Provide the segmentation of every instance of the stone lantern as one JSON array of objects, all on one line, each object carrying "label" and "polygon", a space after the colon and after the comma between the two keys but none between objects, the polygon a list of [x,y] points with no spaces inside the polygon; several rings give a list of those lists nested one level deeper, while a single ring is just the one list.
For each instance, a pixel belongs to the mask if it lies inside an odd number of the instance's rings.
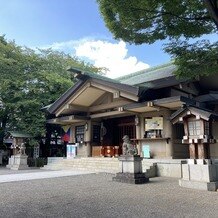
[{"label": "stone lantern", "polygon": [[9,162],[7,166],[6,167],[11,169],[14,170],[28,169],[27,160],[28,157],[25,152],[26,147],[25,144],[27,139],[32,137],[28,134],[26,134],[19,132],[15,132],[11,131],[6,134],[5,141],[10,142],[11,142],[12,155],[11,156],[9,159]]},{"label": "stone lantern", "polygon": [[186,163],[182,164],[182,177],[179,182],[180,186],[191,188],[201,189],[213,191],[216,191],[218,187],[218,165],[215,161],[210,159],[210,144],[217,142],[212,135],[212,122],[218,121],[218,115],[206,109],[192,106],[187,106],[177,111],[171,116],[171,120],[173,124],[181,121],[184,125],[184,131],[185,135],[183,137],[182,144],[189,144],[189,149],[190,159],[188,159]]}]

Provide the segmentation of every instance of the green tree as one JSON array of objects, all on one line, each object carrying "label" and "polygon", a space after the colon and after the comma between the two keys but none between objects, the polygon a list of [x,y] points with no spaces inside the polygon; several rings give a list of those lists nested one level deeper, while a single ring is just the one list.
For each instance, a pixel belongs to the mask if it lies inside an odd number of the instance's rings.
[{"label": "green tree", "polygon": [[1,102],[0,117],[1,128],[2,132],[8,129],[11,130],[15,130],[24,131],[33,134],[34,136],[38,136],[44,133],[45,129],[45,114],[40,110],[42,107],[52,103],[70,87],[74,82],[72,78],[71,73],[66,70],[67,66],[72,66],[94,72],[99,73],[101,69],[97,68],[90,64],[84,62],[75,57],[59,52],[54,51],[50,49],[46,50],[40,50],[36,51],[18,46],[13,42],[8,42],[4,37],[0,37],[0,98]]},{"label": "green tree", "polygon": [[[162,40],[167,39],[173,42],[169,43],[165,49],[165,51],[169,52],[176,61],[174,62],[179,65],[179,70],[175,73],[179,76],[188,76],[195,77],[195,74],[188,74],[183,71],[187,69],[183,68],[185,59],[181,54],[188,53],[187,58],[191,56],[191,61],[200,64],[199,57],[195,59],[196,49],[198,46],[202,48],[202,44],[205,44],[204,53],[212,53],[206,55],[209,57],[213,56],[216,43],[208,47],[208,42],[199,42],[192,45],[191,43],[187,44],[189,39],[199,37],[205,34],[209,34],[217,32],[218,28],[218,0],[173,0],[175,1],[167,0],[160,0],[156,1],[148,0],[113,0],[109,1],[105,0],[97,0],[102,15],[106,24],[106,25],[113,34],[116,39],[121,39],[127,42],[138,44],[147,43],[151,44],[158,40]],[[211,63],[205,62],[206,66],[200,71],[202,75],[208,74]],[[213,63],[218,67],[217,61]],[[190,63],[190,58],[185,61]]]}]

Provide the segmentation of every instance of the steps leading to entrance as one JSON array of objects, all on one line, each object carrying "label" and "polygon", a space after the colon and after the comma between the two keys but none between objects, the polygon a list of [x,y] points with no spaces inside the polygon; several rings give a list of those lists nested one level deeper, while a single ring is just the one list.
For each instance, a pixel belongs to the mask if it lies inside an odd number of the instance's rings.
[{"label": "steps leading to entrance", "polygon": [[[53,161],[48,161],[48,165],[45,166],[41,169],[54,170],[68,170],[72,169],[77,170],[81,170],[95,172],[115,173],[119,172],[119,160],[116,158],[105,158],[99,157],[101,158],[93,157],[86,157],[88,158],[84,158],[64,159],[60,159]],[[145,171],[149,178],[157,176],[156,175],[156,164],[152,163],[147,163],[144,159],[142,163],[144,173]]]},{"label": "steps leading to entrance", "polygon": [[51,163],[45,166],[43,169],[59,170],[68,169],[83,170],[95,172],[102,172],[111,173],[115,173],[119,171],[119,163],[118,159],[114,158],[96,158],[90,157],[92,158],[81,158],[69,159],[65,159]]}]

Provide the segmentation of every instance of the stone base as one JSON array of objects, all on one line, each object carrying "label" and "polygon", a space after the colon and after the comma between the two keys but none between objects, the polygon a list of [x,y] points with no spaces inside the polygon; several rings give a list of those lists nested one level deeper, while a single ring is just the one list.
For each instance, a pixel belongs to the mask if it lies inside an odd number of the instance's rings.
[{"label": "stone base", "polygon": [[122,182],[122,183],[139,184],[144,184],[148,182],[149,180],[150,179],[146,177],[145,173],[117,173],[115,177],[113,177],[113,181]]},{"label": "stone base", "polygon": [[27,160],[28,156],[23,154],[20,154],[16,155],[12,155],[10,159],[9,157],[9,162],[7,166],[6,167],[12,170],[25,170],[29,168],[27,164]]},{"label": "stone base", "polygon": [[183,187],[196,189],[212,191],[216,191],[218,187],[218,165],[211,162],[211,160],[194,160],[193,158],[193,161],[188,161],[188,164],[182,164],[182,179],[179,180],[179,185]]},{"label": "stone base", "polygon": [[131,173],[133,174],[142,173],[142,161],[143,157],[142,159],[139,155],[123,155],[118,158],[118,159],[120,162],[120,172],[125,173]]},{"label": "stone base", "polygon": [[209,191],[217,191],[218,187],[218,182],[205,182],[191,181],[180,179],[179,181],[179,185],[182,187],[195,189]]}]

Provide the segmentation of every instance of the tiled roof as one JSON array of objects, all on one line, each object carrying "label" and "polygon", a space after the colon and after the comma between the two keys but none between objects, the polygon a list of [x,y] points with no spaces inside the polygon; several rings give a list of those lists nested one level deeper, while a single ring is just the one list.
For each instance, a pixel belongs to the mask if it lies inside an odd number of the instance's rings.
[{"label": "tiled roof", "polygon": [[84,71],[82,69],[71,67],[69,67],[68,70],[69,71],[73,73],[76,73],[77,71],[81,73],[82,75],[90,77],[96,79],[98,79],[110,82],[119,83],[121,82],[118,80],[109,78],[105,76],[101,75],[97,73],[90,72]]},{"label": "tiled roof", "polygon": [[119,81],[122,83],[130,85],[139,85],[144,84],[149,86],[149,82],[156,81],[160,79],[166,79],[170,77],[175,78],[174,74],[172,73],[176,70],[176,66],[172,63],[168,63],[168,64],[163,65],[146,69],[138,72],[121,77],[115,79]]},{"label": "tiled roof", "polygon": [[191,114],[198,115],[200,115],[200,117],[206,120],[209,120],[211,118],[215,120],[217,120],[218,118],[218,114],[214,113],[214,112],[209,110],[205,108],[201,108],[196,106],[191,105],[193,106],[186,106],[182,108],[181,108],[172,114],[170,118],[171,121],[175,120],[179,117],[187,116],[187,113],[183,113],[190,110]]},{"label": "tiled roof", "polygon": [[33,137],[29,134],[21,132],[15,131],[11,131],[7,132],[13,137],[20,138],[31,138]]}]

